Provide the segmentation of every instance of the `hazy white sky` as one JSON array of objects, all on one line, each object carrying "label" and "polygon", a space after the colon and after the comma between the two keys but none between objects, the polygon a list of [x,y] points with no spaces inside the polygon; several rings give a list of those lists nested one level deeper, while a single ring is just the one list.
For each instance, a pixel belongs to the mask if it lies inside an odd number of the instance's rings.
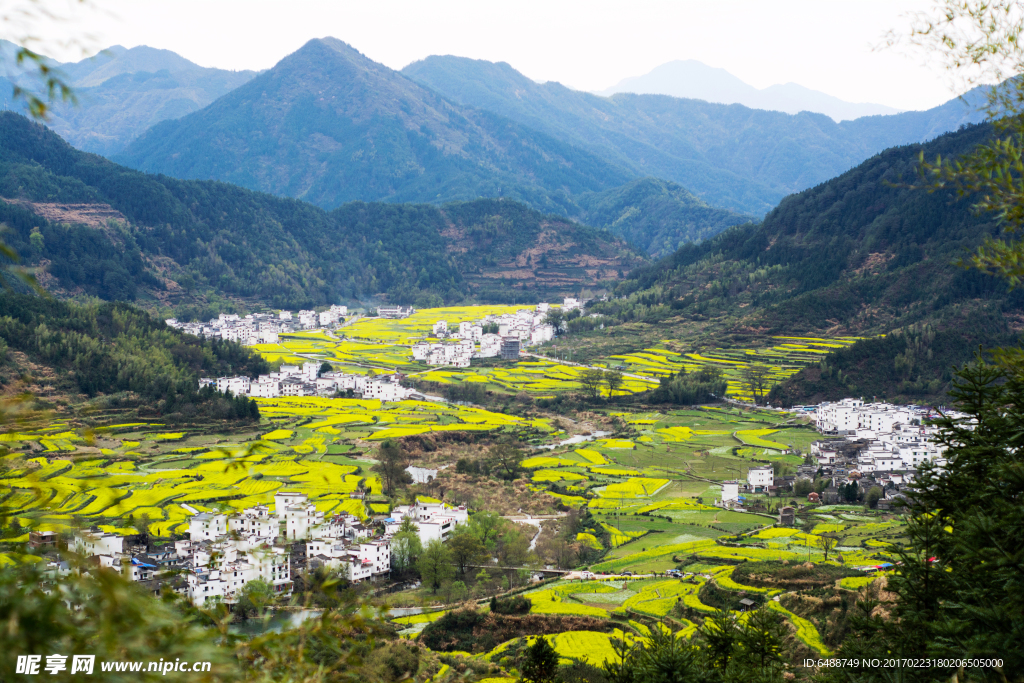
[{"label": "hazy white sky", "polygon": [[37,29],[51,55],[67,60],[81,58],[81,51],[61,51],[58,40],[72,34],[86,35],[93,50],[112,45],[146,45],[172,50],[201,65],[230,69],[266,69],[313,37],[333,36],[349,43],[372,59],[395,69],[432,54],[450,54],[507,63],[536,81],[554,80],[580,90],[599,90],[675,59],[695,59],[725,69],[758,88],[791,81],[854,102],[873,102],[904,109],[925,109],[954,97],[944,73],[928,66],[925,54],[911,55],[878,47],[889,29],[906,29],[909,12],[928,10],[933,4],[920,0],[430,0],[91,0],[91,7],[69,9],[74,18],[57,26],[48,24]]}]

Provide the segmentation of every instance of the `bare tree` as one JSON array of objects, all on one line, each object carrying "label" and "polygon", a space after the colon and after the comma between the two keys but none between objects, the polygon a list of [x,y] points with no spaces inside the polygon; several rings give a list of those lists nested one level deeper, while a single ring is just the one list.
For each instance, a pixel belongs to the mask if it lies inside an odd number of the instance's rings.
[{"label": "bare tree", "polygon": [[521,468],[520,464],[523,458],[523,452],[508,442],[504,442],[498,444],[490,449],[489,455],[497,474],[506,479],[514,479],[518,474]]},{"label": "bare tree", "polygon": [[829,535],[823,535],[818,537],[817,544],[820,549],[824,552],[825,557],[825,561],[827,561],[829,552],[837,546],[839,540],[835,536]]},{"label": "bare tree", "polygon": [[379,463],[373,466],[372,470],[380,475],[385,495],[393,495],[397,487],[402,484],[412,483],[411,477],[405,470],[407,466],[407,457],[401,445],[392,439],[388,439],[383,442],[378,452]]}]

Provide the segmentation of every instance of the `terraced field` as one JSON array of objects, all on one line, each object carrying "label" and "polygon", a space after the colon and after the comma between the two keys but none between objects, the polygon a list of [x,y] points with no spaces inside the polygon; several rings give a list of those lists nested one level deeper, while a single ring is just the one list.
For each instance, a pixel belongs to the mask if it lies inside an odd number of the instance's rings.
[{"label": "terraced field", "polygon": [[[31,432],[4,434],[4,444],[14,452],[4,458],[13,466],[0,477],[5,512],[16,516],[24,527],[56,530],[75,526],[78,520],[111,531],[135,533],[133,525],[146,518],[150,532],[160,537],[182,532],[194,511],[234,510],[271,502],[275,491],[282,488],[304,492],[324,512],[348,512],[362,517],[390,510],[384,498],[374,499],[381,491],[380,481],[368,471],[374,462],[363,457],[377,440],[435,431],[484,431],[539,438],[555,430],[544,420],[529,420],[465,406],[409,401],[385,404],[380,401],[291,397],[259,400],[264,422],[259,428],[226,439],[196,431],[169,432],[159,423],[121,424],[98,428],[93,439],[60,423]],[[350,496],[359,490],[369,495],[366,501]]]},{"label": "terraced field", "polygon": [[[311,359],[326,361],[343,371],[362,374],[374,370],[400,371],[422,380],[444,384],[463,382],[479,383],[490,391],[513,393],[524,392],[540,397],[550,397],[563,392],[580,390],[579,376],[585,368],[548,359],[524,357],[521,361],[458,369],[431,367],[412,358],[411,346],[420,341],[434,341],[432,327],[437,320],[446,320],[450,328],[461,322],[477,321],[490,314],[514,313],[520,306],[466,306],[419,310],[411,317],[398,320],[363,318],[332,333],[310,332],[282,335],[280,343],[255,347],[269,362],[298,363]],[[694,371],[708,364],[721,368],[727,380],[729,397],[747,400],[751,398],[742,378],[744,368],[756,362],[770,367],[770,382],[781,382],[831,351],[854,343],[858,338],[817,338],[773,337],[774,346],[759,348],[715,349],[698,353],[679,350],[674,342],[666,341],[657,346],[632,353],[617,355],[595,362],[597,366],[622,368],[627,374],[619,391],[623,394],[643,392],[657,386],[659,379],[683,370]],[[750,442],[754,447],[766,445],[755,440]]]},{"label": "terraced field", "polygon": [[751,400],[751,395],[743,380],[743,372],[749,365],[758,364],[769,367],[769,379],[771,384],[781,382],[795,374],[802,368],[819,361],[830,352],[854,344],[859,338],[853,337],[827,338],[779,337],[772,338],[776,343],[771,347],[726,349],[718,348],[698,353],[679,349],[674,341],[667,340],[656,346],[632,353],[610,356],[603,364],[609,367],[621,367],[628,372],[658,378],[676,374],[682,370],[693,372],[705,366],[713,366],[722,370],[728,385],[728,396],[743,400]]}]

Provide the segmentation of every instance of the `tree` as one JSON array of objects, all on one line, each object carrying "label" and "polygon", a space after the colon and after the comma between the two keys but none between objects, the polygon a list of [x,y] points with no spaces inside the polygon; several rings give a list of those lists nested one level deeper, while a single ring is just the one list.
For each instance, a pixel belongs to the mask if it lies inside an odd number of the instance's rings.
[{"label": "tree", "polygon": [[551,308],[546,315],[544,321],[544,322],[553,326],[556,332],[560,332],[563,324],[564,314],[560,308]]},{"label": "tree", "polygon": [[785,632],[780,614],[771,610],[767,606],[763,606],[753,611],[743,624],[737,640],[740,652],[748,664],[757,668],[763,677],[767,675],[781,670],[783,663],[781,653]]},{"label": "tree", "polygon": [[877,508],[878,502],[884,495],[884,490],[878,486],[873,486],[865,495],[865,501],[870,508],[873,509]]},{"label": "tree", "polygon": [[827,563],[829,552],[836,547],[839,539],[834,536],[825,534],[819,536],[816,542],[819,548],[823,551],[825,558],[824,558]]},{"label": "tree", "polygon": [[503,519],[498,513],[490,511],[481,511],[471,515],[469,519],[468,529],[481,541],[486,550],[492,550],[495,546],[498,538],[508,524],[507,520]]},{"label": "tree", "polygon": [[799,478],[794,485],[794,494],[798,496],[805,496],[814,490],[814,484],[812,480],[807,478]]},{"label": "tree", "polygon": [[733,653],[737,641],[738,633],[731,614],[726,610],[718,610],[715,614],[706,618],[699,630],[699,636],[706,646],[702,650],[706,667],[712,670],[724,671],[728,665]]},{"label": "tree", "polygon": [[466,599],[468,595],[468,590],[464,582],[460,581],[446,582],[441,589],[445,597],[446,604],[451,604],[455,602],[460,602]]},{"label": "tree", "polygon": [[668,632],[660,627],[651,629],[649,640],[642,649],[635,650],[632,664],[633,680],[637,683],[688,683],[707,679],[698,675],[696,654],[694,649],[687,639],[678,637],[675,633]]},{"label": "tree", "polygon": [[454,577],[455,571],[452,565],[452,555],[449,549],[438,539],[433,539],[426,546],[417,563],[421,578],[424,584],[431,587],[433,593],[436,593],[443,583],[450,580]]},{"label": "tree", "polygon": [[423,549],[416,525],[406,517],[391,540],[392,568],[394,572],[401,573],[407,572],[415,568],[419,557],[423,554]]},{"label": "tree", "polygon": [[529,540],[517,524],[509,524],[498,540],[498,563],[507,567],[510,589],[515,581],[515,569],[525,563],[529,554]]},{"label": "tree", "polygon": [[[1024,456],[1020,447],[1024,426],[1024,374],[1012,366],[978,362],[958,371],[951,394],[964,417],[942,416],[934,422],[939,429],[938,441],[946,447],[944,467],[922,462],[915,477],[913,495],[907,498],[906,544],[895,548],[897,572],[888,578],[885,591],[898,597],[882,607],[892,618],[877,618],[879,595],[858,605],[857,619],[850,618],[854,633],[845,640],[837,656],[921,658],[1003,659],[1001,669],[984,666],[966,667],[959,680],[1019,680],[1024,669],[1024,593],[1020,579],[1024,576]],[[956,669],[945,667],[929,670],[927,680],[948,679]],[[883,681],[879,671],[864,669],[851,672],[863,681]]]},{"label": "tree", "polygon": [[601,391],[601,387],[604,382],[604,371],[593,368],[586,368],[580,374],[578,380],[586,394],[592,399],[597,399],[600,395]]},{"label": "tree", "polygon": [[378,452],[379,463],[374,465],[372,470],[380,475],[382,482],[384,493],[389,496],[394,494],[396,488],[400,485],[411,483],[411,476],[405,471],[407,466],[407,457],[401,445],[392,439],[387,439],[381,445]]},{"label": "tree", "polygon": [[323,362],[320,367],[318,373],[320,375],[334,371],[330,363],[326,362]]},{"label": "tree", "polygon": [[448,545],[452,554],[452,558],[458,569],[460,575],[465,576],[467,566],[479,560],[486,551],[484,545],[479,538],[464,526],[458,527],[450,539]]},{"label": "tree", "polygon": [[615,396],[614,394],[622,385],[624,381],[624,377],[622,373],[618,371],[612,371],[605,373],[604,379],[609,391],[609,397]]},{"label": "tree", "polygon": [[520,668],[522,680],[527,683],[550,683],[555,680],[559,664],[559,657],[556,650],[552,647],[545,636],[536,636],[533,643],[525,652],[525,656]]},{"label": "tree", "polygon": [[242,588],[235,608],[238,613],[244,616],[262,616],[266,608],[274,603],[275,593],[273,586],[263,578],[248,581]]},{"label": "tree", "polygon": [[1021,175],[1021,161],[1024,156],[1024,80],[1024,23],[1021,19],[1020,4],[1015,0],[939,0],[934,14],[918,14],[909,35],[901,37],[890,33],[890,44],[905,40],[929,50],[929,61],[942,63],[963,92],[976,85],[999,84],[986,89],[986,115],[994,125],[997,134],[972,153],[954,161],[937,158],[934,163],[922,163],[922,169],[929,181],[928,190],[953,189],[961,196],[977,198],[976,209],[994,214],[1003,226],[1004,238],[986,237],[984,243],[968,261],[970,266],[1005,279],[1013,287],[1020,285],[1024,275],[1024,241],[1018,237],[1024,224],[1024,179]]},{"label": "tree", "polygon": [[492,447],[489,452],[489,457],[493,464],[493,470],[503,478],[510,480],[516,478],[521,470],[521,462],[523,458],[523,452],[508,442],[502,442]]},{"label": "tree", "polygon": [[745,385],[752,395],[755,405],[763,402],[765,396],[770,388],[769,382],[772,371],[771,367],[758,363],[754,363],[747,366],[744,370],[743,376]]}]

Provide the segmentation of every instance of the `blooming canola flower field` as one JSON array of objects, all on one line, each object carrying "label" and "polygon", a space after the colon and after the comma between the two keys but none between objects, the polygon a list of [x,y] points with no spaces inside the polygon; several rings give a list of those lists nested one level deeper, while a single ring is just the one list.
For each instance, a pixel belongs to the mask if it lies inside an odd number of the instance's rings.
[{"label": "blooming canola flower field", "polygon": [[720,369],[727,382],[727,396],[742,400],[751,400],[752,396],[743,379],[744,370],[751,365],[757,364],[769,367],[769,384],[785,381],[804,367],[819,362],[828,353],[851,345],[860,339],[856,337],[809,338],[777,336],[772,338],[775,344],[769,347],[749,348],[714,349],[700,352],[685,352],[674,349],[674,343],[669,339],[656,346],[635,352],[610,356],[605,364],[610,367],[622,367],[624,371],[656,378],[672,376],[682,371],[694,372],[708,366]]},{"label": "blooming canola flower field", "polygon": [[275,491],[285,489],[303,492],[324,513],[345,512],[363,517],[388,511],[379,480],[370,470],[375,461],[365,458],[375,441],[436,431],[483,431],[540,437],[555,431],[546,420],[521,418],[467,406],[415,401],[384,403],[374,400],[285,397],[276,399],[258,399],[264,420],[249,433],[232,435],[231,439],[189,430],[170,432],[159,423],[131,423],[98,428],[91,436],[58,423],[38,430],[3,434],[8,468],[0,474],[0,504],[25,527],[54,531],[84,524],[131,534],[142,521],[155,536],[167,536],[187,530],[187,521],[196,511],[232,511],[272,502]]}]

